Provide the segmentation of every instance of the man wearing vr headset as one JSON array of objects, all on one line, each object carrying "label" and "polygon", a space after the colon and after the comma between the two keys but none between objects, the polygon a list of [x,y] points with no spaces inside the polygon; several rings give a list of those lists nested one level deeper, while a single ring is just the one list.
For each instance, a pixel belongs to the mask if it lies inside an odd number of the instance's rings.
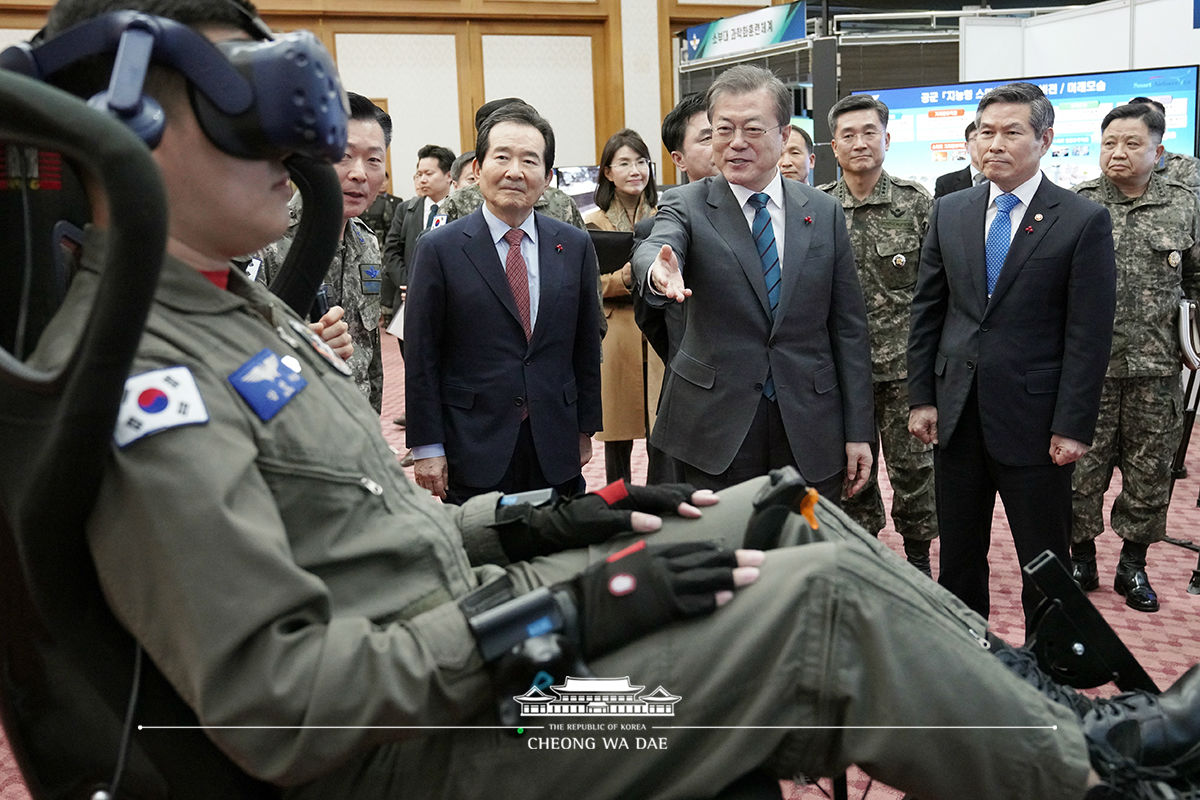
[{"label": "man wearing vr headset", "polygon": [[[218,117],[207,111],[186,57],[178,71],[156,70],[146,88],[163,106],[167,120],[154,149],[170,203],[168,254],[114,437],[110,466],[86,532],[101,584],[114,611],[197,715],[213,740],[246,772],[287,788],[288,797],[709,797],[747,773],[826,775],[858,762],[880,779],[927,799],[1125,797],[1099,778],[1160,798],[1184,796],[1137,778],[1144,765],[1175,776],[1195,767],[1200,726],[1200,671],[1194,670],[1158,699],[1136,694],[1116,703],[1092,702],[1053,685],[987,631],[985,622],[854,525],[837,509],[778,475],[768,491],[797,490],[787,507],[767,504],[752,518],[750,500],[766,479],[727,489],[722,502],[686,487],[609,487],[569,503],[537,508],[485,494],[458,508],[443,507],[406,481],[351,381],[283,304],[229,265],[232,258],[276,240],[287,225],[288,175],[279,156],[236,156]],[[539,717],[521,738],[496,728],[496,710],[534,682],[532,641],[559,654],[553,663],[642,683],[655,682],[680,695],[666,747],[607,753],[535,746]],[[49,43],[72,25],[117,7],[175,18],[215,41],[256,37],[252,6],[235,0],[62,0],[51,14]],[[44,369],[69,357],[95,293],[97,252],[105,247],[104,201],[97,196],[81,272],[32,361]],[[269,55],[273,42],[220,47],[235,63],[250,50]],[[293,145],[293,149],[337,159],[341,148]],[[165,423],[156,417],[162,397],[178,415]],[[647,512],[699,517],[704,521],[662,520]]]}]

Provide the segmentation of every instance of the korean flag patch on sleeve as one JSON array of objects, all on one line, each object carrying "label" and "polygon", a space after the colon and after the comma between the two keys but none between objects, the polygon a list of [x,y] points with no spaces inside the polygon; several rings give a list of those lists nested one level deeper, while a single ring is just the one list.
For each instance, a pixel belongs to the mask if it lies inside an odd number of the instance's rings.
[{"label": "korean flag patch on sleeve", "polygon": [[208,423],[209,416],[193,376],[187,367],[177,366],[138,374],[127,379],[113,437],[118,447],[123,448],[143,437],[175,427]]}]

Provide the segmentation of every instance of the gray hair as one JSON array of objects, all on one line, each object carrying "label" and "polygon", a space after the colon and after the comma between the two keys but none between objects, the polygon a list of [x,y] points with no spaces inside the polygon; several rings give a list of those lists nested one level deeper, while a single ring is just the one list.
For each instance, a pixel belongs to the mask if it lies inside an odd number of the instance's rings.
[{"label": "gray hair", "polygon": [[750,65],[737,65],[724,71],[707,90],[706,101],[708,116],[711,122],[714,102],[723,94],[743,95],[766,89],[775,102],[777,120],[780,127],[789,125],[794,105],[792,94],[783,82],[771,72],[763,68]]},{"label": "gray hair", "polygon": [[1030,123],[1035,135],[1039,137],[1054,124],[1055,113],[1052,105],[1040,88],[1028,82],[1015,82],[997,87],[987,92],[978,104],[976,118],[977,123],[983,111],[987,106],[997,103],[1017,103],[1029,106]]},{"label": "gray hair", "polygon": [[883,102],[869,95],[850,95],[837,102],[830,110],[827,119],[831,134],[836,128],[836,120],[843,114],[860,110],[870,110],[875,112],[879,118],[882,128],[886,129],[889,117],[889,109]]}]

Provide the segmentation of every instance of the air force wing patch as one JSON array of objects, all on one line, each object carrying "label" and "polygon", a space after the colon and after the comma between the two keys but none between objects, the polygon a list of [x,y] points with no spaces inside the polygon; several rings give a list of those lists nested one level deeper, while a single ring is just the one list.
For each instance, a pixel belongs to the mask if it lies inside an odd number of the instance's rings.
[{"label": "air force wing patch", "polygon": [[228,381],[264,423],[271,419],[307,385],[307,380],[290,367],[276,354],[269,349],[264,349],[229,375]]},{"label": "air force wing patch", "polygon": [[123,448],[143,437],[175,427],[208,423],[209,416],[193,376],[187,367],[177,366],[138,374],[127,379],[113,437],[118,447]]}]

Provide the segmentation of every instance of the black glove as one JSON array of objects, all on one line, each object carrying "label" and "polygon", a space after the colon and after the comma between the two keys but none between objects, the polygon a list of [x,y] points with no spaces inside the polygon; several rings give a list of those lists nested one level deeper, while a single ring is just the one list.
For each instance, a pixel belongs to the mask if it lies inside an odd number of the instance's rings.
[{"label": "black glove", "polygon": [[642,540],[594,565],[570,581],[551,587],[560,607],[569,601],[575,604],[577,631],[583,657],[589,659],[612,650],[675,621],[711,613],[716,607],[715,592],[734,589],[733,570],[736,566],[735,553],[708,542],[694,542],[666,545],[649,546]]},{"label": "black glove", "polygon": [[687,484],[664,484],[652,486],[636,486],[619,480],[596,492],[572,499],[558,501],[554,506],[546,508],[522,504],[498,507],[496,521],[491,527],[497,531],[501,547],[511,561],[524,561],[539,555],[548,555],[566,550],[605,542],[614,535],[632,531],[631,519],[633,511],[661,514],[675,511],[680,503],[689,502],[695,489]]}]

